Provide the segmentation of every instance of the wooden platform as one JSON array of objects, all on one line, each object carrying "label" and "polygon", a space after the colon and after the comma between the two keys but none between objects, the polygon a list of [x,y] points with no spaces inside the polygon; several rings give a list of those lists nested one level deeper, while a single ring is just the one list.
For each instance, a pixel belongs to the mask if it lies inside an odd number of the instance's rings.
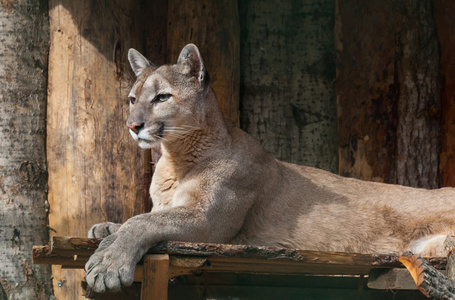
[{"label": "wooden platform", "polygon": [[[167,299],[169,279],[184,275],[196,276],[203,274],[206,278],[213,274],[213,279],[227,274],[253,274],[264,276],[287,277],[310,276],[319,280],[325,278],[333,283],[337,281],[346,282],[356,280],[359,291],[365,288],[364,277],[370,276],[367,288],[378,288],[386,290],[395,289],[412,289],[412,285],[400,286],[399,276],[406,276],[407,272],[399,261],[399,256],[306,251],[281,248],[259,247],[240,245],[229,245],[175,242],[165,242],[155,245],[138,265],[135,274],[135,281],[142,283],[141,291],[141,299]],[[65,268],[83,268],[89,257],[99,245],[100,239],[53,237],[50,246],[34,246],[33,251],[33,263],[38,264],[46,264],[61,265]],[[437,269],[445,269],[446,258],[432,258],[427,260]],[[292,284],[284,283],[286,288],[300,288]],[[235,279],[230,282],[231,286],[236,286]],[[268,290],[264,284],[261,290]],[[258,283],[251,282],[257,287]],[[304,277],[300,281],[305,282]],[[416,295],[421,295],[416,291]]]}]

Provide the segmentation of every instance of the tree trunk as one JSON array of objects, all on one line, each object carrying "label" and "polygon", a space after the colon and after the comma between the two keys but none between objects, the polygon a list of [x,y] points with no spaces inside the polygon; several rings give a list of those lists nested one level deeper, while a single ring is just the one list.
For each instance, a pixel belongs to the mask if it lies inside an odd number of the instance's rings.
[{"label": "tree trunk", "polygon": [[46,105],[47,60],[49,42],[48,27],[48,6],[46,1],[18,0],[20,1],[1,1],[0,9],[0,173],[0,299],[50,299],[52,291],[50,268],[31,264],[32,245],[48,244],[47,218],[47,172],[45,152]]},{"label": "tree trunk", "polygon": [[[160,11],[145,12],[139,0],[117,1],[89,1],[51,0],[50,5],[50,22],[51,44],[49,59],[49,89],[47,142],[49,169],[49,180],[50,226],[56,230],[55,234],[70,236],[86,236],[88,230],[93,224],[105,221],[123,222],[134,215],[148,211],[150,207],[148,191],[150,176],[150,151],[141,150],[132,139],[125,125],[128,113],[127,95],[134,77],[126,58],[128,48],[133,47],[141,51],[144,44],[142,28],[148,27],[140,22],[139,12],[151,19]],[[61,269],[53,266],[55,296],[60,299],[84,299],[81,284],[86,272]]]},{"label": "tree trunk", "polygon": [[316,1],[312,0],[299,1],[293,0],[284,1],[277,6],[276,1],[250,1],[239,1],[241,28],[241,127],[256,137],[271,154],[280,159],[337,172],[337,120],[335,90],[334,23],[335,0]]},{"label": "tree trunk", "polygon": [[438,170],[441,139],[441,128],[439,118],[441,112],[440,95],[440,72],[438,43],[432,5],[432,1],[397,1],[389,0],[377,2],[371,1],[350,0],[337,2],[336,42],[337,48],[337,80],[340,174],[370,180],[428,188],[437,188],[439,184]]}]

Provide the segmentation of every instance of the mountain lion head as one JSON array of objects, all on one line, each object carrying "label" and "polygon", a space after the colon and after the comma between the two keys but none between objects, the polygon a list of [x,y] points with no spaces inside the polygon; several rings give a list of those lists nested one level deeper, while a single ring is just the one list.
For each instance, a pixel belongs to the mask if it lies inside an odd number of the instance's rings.
[{"label": "mountain lion head", "polygon": [[180,137],[182,132],[186,131],[190,128],[196,128],[203,117],[203,105],[204,99],[209,89],[209,77],[198,49],[195,45],[189,44],[182,49],[176,64],[157,67],[136,50],[130,49],[128,53],[128,59],[137,78],[128,96],[130,113],[126,123],[132,136],[138,143],[141,148],[151,148],[162,142],[171,143]]}]

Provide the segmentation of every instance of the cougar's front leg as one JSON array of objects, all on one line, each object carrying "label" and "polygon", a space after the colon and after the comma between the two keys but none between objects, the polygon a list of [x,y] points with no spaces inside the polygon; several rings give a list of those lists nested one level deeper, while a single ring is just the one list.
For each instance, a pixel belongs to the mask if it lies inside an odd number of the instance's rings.
[{"label": "cougar's front leg", "polygon": [[85,267],[87,283],[93,288],[95,292],[115,291],[119,290],[122,286],[127,286],[132,284],[134,277],[134,271],[137,263],[150,247],[157,242],[164,240],[197,241],[203,241],[207,239],[208,233],[210,228],[206,219],[204,211],[193,207],[176,207],[136,216],[126,222],[114,233],[110,235],[101,242],[99,247],[90,258]]},{"label": "cougar's front leg", "polygon": [[110,222],[105,222],[103,223],[99,223],[94,225],[89,229],[88,234],[88,238],[104,238],[114,233],[119,229],[122,224]]}]

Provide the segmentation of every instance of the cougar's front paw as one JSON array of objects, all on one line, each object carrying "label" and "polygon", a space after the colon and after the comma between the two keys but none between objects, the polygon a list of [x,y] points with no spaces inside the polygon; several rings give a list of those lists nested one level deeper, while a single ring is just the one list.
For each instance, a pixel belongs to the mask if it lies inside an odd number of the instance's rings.
[{"label": "cougar's front paw", "polygon": [[100,244],[98,249],[90,258],[85,266],[86,274],[86,278],[88,285],[92,287],[95,292],[102,293],[106,291],[118,291],[123,286],[127,286],[132,284],[134,277],[134,272],[136,264],[136,260],[133,251],[128,251],[127,245],[116,243],[117,238],[116,234],[113,234],[104,239]]},{"label": "cougar's front paw", "polygon": [[119,229],[122,224],[115,223],[111,222],[103,222],[105,223],[101,223],[93,225],[88,232],[88,238],[104,238],[114,233]]}]

